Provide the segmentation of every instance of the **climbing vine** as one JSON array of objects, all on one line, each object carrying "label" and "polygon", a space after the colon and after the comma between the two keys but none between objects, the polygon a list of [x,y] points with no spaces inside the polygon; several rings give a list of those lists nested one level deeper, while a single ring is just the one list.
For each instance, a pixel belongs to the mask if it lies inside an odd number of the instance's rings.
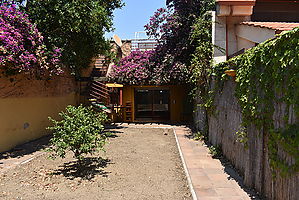
[{"label": "climbing vine", "polygon": [[191,36],[191,41],[196,44],[197,44],[194,53],[192,54],[191,65],[189,68],[190,74],[189,81],[192,85],[192,89],[191,94],[195,95],[198,90],[204,98],[207,96],[207,91],[209,80],[209,76],[208,76],[212,63],[211,64],[212,58],[213,47],[212,40],[212,26],[211,13],[207,12],[197,19],[193,25]]},{"label": "climbing vine", "polygon": [[[268,148],[271,168],[279,171],[282,176],[293,172],[297,172],[299,168],[299,129],[298,125],[294,125],[296,120],[290,120],[290,113],[294,112],[297,119],[299,115],[299,27],[291,31],[281,34],[272,39],[265,42],[228,61],[215,66],[212,71],[212,76],[216,79],[219,85],[226,78],[224,71],[230,69],[236,70],[236,90],[235,95],[238,99],[242,110],[242,127],[247,127],[252,124],[259,129],[262,129],[264,133],[269,135],[269,141]],[[274,125],[274,121],[273,117],[275,113],[275,106],[279,104],[285,104],[286,106],[284,117],[285,128],[281,128]],[[281,150],[293,158],[294,162],[287,162],[278,154]]]},{"label": "climbing vine", "polygon": [[[285,176],[291,173],[296,172],[299,170],[299,163],[298,148],[299,140],[298,133],[299,127],[296,123],[292,125],[288,125],[287,128],[283,129],[271,130],[269,137],[269,148],[271,152],[270,157],[270,165],[274,168],[280,171],[281,175]],[[287,164],[284,160],[280,158],[279,154],[279,150],[278,146],[282,147],[283,150],[289,155],[295,159],[294,164],[290,165]]]}]

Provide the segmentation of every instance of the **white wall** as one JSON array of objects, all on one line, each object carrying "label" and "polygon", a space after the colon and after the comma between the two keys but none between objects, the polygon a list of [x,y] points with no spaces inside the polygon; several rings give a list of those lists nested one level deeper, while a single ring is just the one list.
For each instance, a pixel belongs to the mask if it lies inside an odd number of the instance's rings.
[{"label": "white wall", "polygon": [[217,17],[215,11],[213,11],[212,14],[213,25],[212,28],[212,43],[218,47],[214,47],[213,58],[214,56],[214,61],[215,63],[219,63],[225,61],[226,59],[226,55],[225,51],[226,47],[226,17]]},{"label": "white wall", "polygon": [[261,43],[275,36],[275,30],[264,28],[257,27],[250,25],[238,25],[236,28],[236,32],[237,36],[253,42],[256,43]]}]

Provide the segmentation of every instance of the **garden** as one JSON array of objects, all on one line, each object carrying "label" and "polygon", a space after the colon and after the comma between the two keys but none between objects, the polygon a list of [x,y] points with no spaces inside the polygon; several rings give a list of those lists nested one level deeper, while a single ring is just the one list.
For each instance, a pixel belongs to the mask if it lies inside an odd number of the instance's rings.
[{"label": "garden", "polygon": [[105,151],[96,152],[83,158],[79,161],[73,158],[73,154],[68,151],[63,158],[49,159],[51,152],[47,152],[26,163],[2,173],[0,168],[0,199],[7,199],[70,199],[166,199],[173,200],[192,199],[177,148],[172,130],[154,129],[142,129],[118,126],[108,129],[111,133],[104,148]]},{"label": "garden", "polygon": [[[77,84],[81,79],[81,70],[89,67],[98,55],[103,55],[114,64],[105,80],[127,86],[148,86],[152,87],[174,85],[184,86],[185,92],[189,94],[189,103],[200,117],[202,126],[197,136],[215,144],[210,150],[216,154],[227,155],[240,170],[246,180],[252,180],[251,186],[261,182],[261,193],[277,195],[268,191],[263,191],[265,185],[273,191],[278,184],[282,187],[295,183],[298,177],[298,98],[298,37],[299,31],[298,27],[278,35],[245,51],[241,54],[217,65],[213,64],[213,49],[220,49],[212,44],[212,16],[210,11],[215,9],[215,2],[211,0],[166,0],[166,8],[159,8],[150,19],[145,28],[148,37],[157,41],[157,45],[153,51],[133,51],[130,55],[119,60],[112,50],[111,42],[105,38],[104,33],[112,30],[113,11],[124,6],[122,0],[79,0],[75,1],[61,0],[3,0],[0,4],[0,79],[6,85],[0,88],[2,108],[19,109],[0,115],[0,121],[6,119],[13,122],[9,128],[0,126],[2,147],[5,141],[13,143],[9,147],[44,136],[45,143],[38,149],[22,154],[26,147],[15,148],[0,155],[5,160],[16,159],[32,154],[32,158],[8,169],[0,168],[0,198],[7,199],[192,199],[173,129],[159,128],[133,128],[124,124],[112,125],[106,113],[87,105],[80,104]],[[35,94],[20,90],[21,86],[28,89],[35,90]],[[233,116],[234,126],[230,120],[228,116]],[[229,76],[228,72],[234,73],[233,78]],[[51,92],[51,87],[60,93]],[[4,90],[7,84],[11,90]],[[19,84],[25,79],[27,84]],[[289,195],[297,195],[292,190]],[[40,110],[32,109],[39,105]],[[36,90],[36,85],[43,86]],[[43,128],[38,130],[36,124]],[[251,175],[254,170],[256,176]]]},{"label": "garden", "polygon": [[[38,155],[7,170],[0,171],[0,198],[5,199],[115,199],[119,198],[130,199],[191,199],[190,193],[172,129],[142,129],[126,127],[109,127],[109,120],[104,112],[95,111],[93,107],[69,105],[55,117],[49,119],[51,125],[46,130],[53,134],[40,149],[36,150]],[[105,3],[98,1],[49,1],[14,1],[9,0],[1,2],[0,14],[1,18],[1,52],[0,56],[1,78],[9,79],[12,84],[17,81],[16,76],[22,74],[29,80],[43,80],[47,83],[64,74],[71,74],[75,78],[80,76],[80,70],[87,67],[95,56],[102,54],[112,58],[109,41],[104,39],[104,32],[112,29],[112,14],[114,10],[123,6],[122,1],[116,0]],[[152,70],[152,74],[147,71],[152,64],[157,63],[161,56],[155,61],[150,60],[155,56],[156,52],[133,52],[126,60],[119,62],[125,64],[135,58],[136,69],[131,72],[133,80],[128,80],[126,76],[122,81],[134,82],[136,77],[139,84],[153,82],[147,78],[154,74],[156,80],[155,84],[165,84],[173,78],[174,82],[185,81],[185,65],[180,61],[162,63],[164,67],[160,66]],[[159,9],[151,21],[156,21],[162,15],[166,24],[173,23],[174,8],[178,6],[175,2],[169,2],[167,9]],[[0,155],[6,160],[22,158],[26,154],[30,155],[34,152],[22,153],[26,148],[22,146]],[[124,70],[113,70],[114,75]],[[26,123],[24,130],[30,127],[30,123]],[[157,31],[161,27],[157,27],[149,31]],[[86,14],[86,10],[92,11]]]}]

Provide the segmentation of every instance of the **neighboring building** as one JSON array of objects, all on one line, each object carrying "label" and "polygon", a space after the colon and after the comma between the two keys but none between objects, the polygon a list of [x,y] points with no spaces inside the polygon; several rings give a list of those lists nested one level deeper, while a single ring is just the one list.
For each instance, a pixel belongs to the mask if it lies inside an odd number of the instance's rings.
[{"label": "neighboring building", "polygon": [[215,48],[214,55],[215,62],[219,63],[244,52],[245,50],[255,46],[260,43],[268,39],[272,38],[277,34],[294,28],[299,26],[299,1],[291,0],[283,0],[285,1],[277,0],[216,0],[216,12],[213,13],[213,21],[215,22],[213,28],[213,43],[220,48]]}]

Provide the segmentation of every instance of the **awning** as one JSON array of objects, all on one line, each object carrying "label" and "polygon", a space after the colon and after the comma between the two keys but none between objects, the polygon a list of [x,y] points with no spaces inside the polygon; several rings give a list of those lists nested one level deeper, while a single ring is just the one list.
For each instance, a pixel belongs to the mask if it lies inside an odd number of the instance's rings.
[{"label": "awning", "polygon": [[124,86],[121,84],[111,83],[107,83],[106,86],[112,88],[119,88]]}]

